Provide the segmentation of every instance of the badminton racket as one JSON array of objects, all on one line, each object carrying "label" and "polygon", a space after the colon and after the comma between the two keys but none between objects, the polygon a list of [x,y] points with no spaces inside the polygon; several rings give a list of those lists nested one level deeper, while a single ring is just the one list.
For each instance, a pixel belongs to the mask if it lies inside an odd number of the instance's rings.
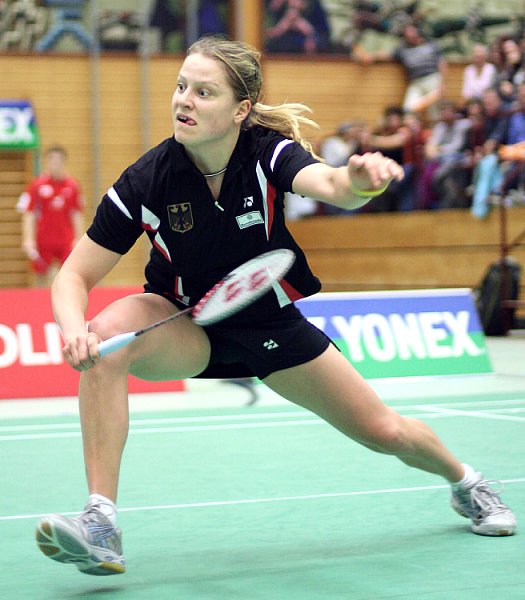
[{"label": "badminton racket", "polygon": [[286,249],[278,249],[260,255],[244,263],[232,271],[212,287],[201,299],[197,304],[182,310],[166,318],[139,330],[119,334],[101,342],[98,346],[99,355],[104,356],[126,346],[140,336],[184,315],[189,314],[198,325],[209,325],[220,321],[238,312],[265,294],[278,281],[288,272],[295,259],[295,255],[293,251]]}]

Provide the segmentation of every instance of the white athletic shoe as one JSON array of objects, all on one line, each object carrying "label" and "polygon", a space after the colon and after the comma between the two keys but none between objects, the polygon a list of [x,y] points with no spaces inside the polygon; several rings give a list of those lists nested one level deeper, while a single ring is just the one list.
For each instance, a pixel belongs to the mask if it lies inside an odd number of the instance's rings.
[{"label": "white athletic shoe", "polygon": [[36,537],[38,548],[48,557],[61,563],[75,564],[81,572],[92,575],[111,575],[125,572],[125,561],[122,553],[121,530],[113,527],[109,520],[102,512],[98,504],[88,504],[80,515],[76,518],[70,519],[58,514],[47,515],[38,523]]},{"label": "white athletic shoe", "polygon": [[451,501],[452,506],[460,515],[472,520],[471,530],[476,534],[488,536],[509,536],[514,534],[516,529],[516,517],[510,508],[500,500],[498,492],[491,488],[489,483],[500,483],[495,481],[484,480],[482,475],[478,473],[479,479],[472,487],[452,492]]}]

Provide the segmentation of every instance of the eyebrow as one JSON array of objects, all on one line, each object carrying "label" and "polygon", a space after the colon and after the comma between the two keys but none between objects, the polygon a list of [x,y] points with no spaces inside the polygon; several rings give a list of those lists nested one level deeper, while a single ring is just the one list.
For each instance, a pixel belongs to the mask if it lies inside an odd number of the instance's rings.
[{"label": "eyebrow", "polygon": [[[209,80],[196,81],[191,84],[195,86],[197,87],[200,86],[207,86],[220,87],[219,83],[211,79],[207,79]],[[184,80],[182,81],[186,82],[189,80],[185,77],[185,76],[180,73],[179,73],[178,77],[178,81]]]}]

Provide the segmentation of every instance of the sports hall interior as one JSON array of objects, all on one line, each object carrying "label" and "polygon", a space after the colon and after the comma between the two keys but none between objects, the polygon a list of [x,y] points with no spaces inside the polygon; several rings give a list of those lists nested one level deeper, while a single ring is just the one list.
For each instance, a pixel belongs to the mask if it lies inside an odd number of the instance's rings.
[{"label": "sports hall interior", "polygon": [[[245,388],[220,384],[195,388],[173,408],[172,395],[139,395],[131,400],[132,428],[123,477],[121,518],[130,570],[123,578],[87,578],[71,566],[55,565],[39,554],[33,541],[34,523],[42,510],[74,511],[85,496],[76,400],[26,400],[23,407],[0,400],[0,438],[7,450],[0,462],[5,485],[0,513],[0,596],[8,600],[80,599],[289,600],[411,600],[522,599],[525,595],[523,532],[508,539],[487,539],[467,533],[468,525],[451,512],[443,483],[353,445],[310,415],[260,389],[260,401],[251,405]],[[152,55],[145,58],[133,53],[29,53],[0,51],[0,85],[3,98],[29,99],[35,108],[43,147],[60,142],[68,151],[68,171],[82,182],[88,223],[101,198],[122,171],[145,151],[172,134],[170,103],[182,55]],[[310,217],[288,224],[327,292],[461,288],[476,288],[490,264],[509,251],[509,244],[525,232],[525,206],[497,207],[483,220],[473,218],[468,209],[440,210]],[[374,383],[385,400],[405,415],[426,419],[468,460],[480,460],[505,486],[505,499],[517,510],[519,526],[524,517],[523,435],[525,340],[518,330],[513,338],[488,340],[496,373],[491,376]],[[386,106],[401,102],[406,83],[402,68],[390,62],[364,66],[340,56],[267,56],[263,57],[264,103],[301,102],[311,107],[319,128],[307,132],[313,143],[334,131],[340,123],[357,118],[376,124]],[[34,152],[1,151],[0,156],[0,288],[28,288],[32,278],[21,245],[20,215],[15,209],[18,196],[36,169]],[[102,283],[107,286],[140,286],[149,249],[146,240],[139,242]],[[242,15],[237,32],[246,41],[260,47],[262,1],[239,0],[233,4]],[[450,63],[446,80],[447,96],[459,102],[464,62]],[[525,266],[525,244],[515,244],[509,253]],[[55,480],[58,467],[69,476]],[[525,298],[525,277],[520,287]],[[522,305],[516,314],[525,317]]]},{"label": "sports hall interior", "polygon": [[[19,53],[11,51],[0,53],[3,97],[30,99],[35,108],[43,146],[59,143],[68,149],[68,170],[82,182],[89,219],[103,194],[125,167],[143,152],[171,134],[170,100],[182,55],[153,55],[144,60],[136,54],[110,52],[96,57],[83,53]],[[500,214],[496,209],[483,222],[473,218],[465,208],[441,211],[416,211],[408,213],[360,214],[350,217],[311,218],[291,223],[292,232],[304,246],[314,269],[322,279],[325,291],[347,291],[369,289],[399,289],[445,287],[474,287],[478,285],[488,265],[500,256],[502,233]],[[302,102],[311,107],[320,128],[306,133],[313,142],[331,134],[341,122],[360,118],[372,125],[377,122],[386,106],[401,102],[406,83],[401,66],[391,62],[365,66],[339,56],[294,56],[268,55],[263,59],[264,102],[272,104],[287,101]],[[3,151],[0,156],[0,287],[28,286],[30,277],[25,257],[20,247],[20,216],[15,209],[17,197],[35,169],[33,152],[11,153]],[[107,278],[107,285],[134,285],[141,281],[146,246],[138,245]],[[242,11],[242,33],[245,40],[261,47],[260,3],[244,1],[237,3]],[[514,240],[525,227],[525,206],[513,207],[507,220],[506,241]],[[463,63],[449,64],[446,83],[447,96],[459,102]],[[525,246],[519,245],[511,250],[521,264],[525,263]]]}]

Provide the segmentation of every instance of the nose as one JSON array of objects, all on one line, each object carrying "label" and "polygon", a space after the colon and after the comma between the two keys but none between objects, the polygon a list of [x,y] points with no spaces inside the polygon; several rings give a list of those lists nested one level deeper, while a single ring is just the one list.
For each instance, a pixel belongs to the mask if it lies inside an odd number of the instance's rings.
[{"label": "nose", "polygon": [[181,91],[177,93],[178,99],[180,105],[186,108],[192,106],[191,93],[188,87],[183,91]]}]

